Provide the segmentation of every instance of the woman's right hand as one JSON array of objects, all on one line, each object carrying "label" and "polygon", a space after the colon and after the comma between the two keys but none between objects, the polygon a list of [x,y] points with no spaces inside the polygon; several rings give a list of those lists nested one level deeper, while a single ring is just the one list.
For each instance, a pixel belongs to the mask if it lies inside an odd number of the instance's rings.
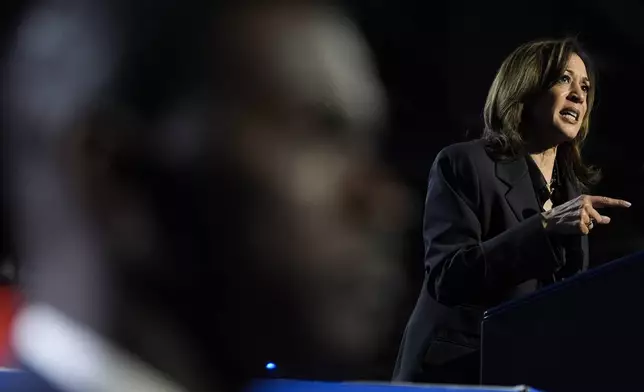
[{"label": "woman's right hand", "polygon": [[611,221],[609,217],[601,215],[596,209],[606,207],[619,207],[628,208],[632,204],[624,200],[614,199],[602,196],[581,195],[542,214],[544,228],[549,232],[560,234],[578,234],[587,235],[593,227],[595,223],[602,224],[607,224]]}]

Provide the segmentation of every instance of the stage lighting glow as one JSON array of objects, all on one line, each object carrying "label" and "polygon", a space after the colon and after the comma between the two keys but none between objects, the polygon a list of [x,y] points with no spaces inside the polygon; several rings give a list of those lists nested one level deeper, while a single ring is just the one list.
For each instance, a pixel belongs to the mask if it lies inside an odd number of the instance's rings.
[{"label": "stage lighting glow", "polygon": [[266,369],[268,370],[272,370],[276,369],[276,365],[274,363],[270,362],[266,364]]}]

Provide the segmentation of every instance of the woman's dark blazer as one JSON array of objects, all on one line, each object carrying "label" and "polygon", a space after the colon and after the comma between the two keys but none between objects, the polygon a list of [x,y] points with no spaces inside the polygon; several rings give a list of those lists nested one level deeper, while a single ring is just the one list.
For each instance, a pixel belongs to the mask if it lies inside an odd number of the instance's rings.
[{"label": "woman's dark blazer", "polygon": [[[437,155],[430,172],[423,223],[425,278],[417,304],[406,326],[394,372],[394,381],[450,382],[454,383],[478,381],[478,354],[480,343],[480,325],[484,311],[491,307],[534,291],[546,282],[553,280],[553,274],[565,261],[566,269],[582,270],[588,267],[588,242],[586,236],[569,236],[557,239],[567,241],[564,258],[552,248],[554,241],[545,231],[539,214],[542,210],[538,203],[525,156],[509,161],[495,159],[487,152],[483,139],[448,146]],[[572,199],[580,194],[570,181],[564,181],[565,199]],[[459,361],[469,364],[459,369]]]}]

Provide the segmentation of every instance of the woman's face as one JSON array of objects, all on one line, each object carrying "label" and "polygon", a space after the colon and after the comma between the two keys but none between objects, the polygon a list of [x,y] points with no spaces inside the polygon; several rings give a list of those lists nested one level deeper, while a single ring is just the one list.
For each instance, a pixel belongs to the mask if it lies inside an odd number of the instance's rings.
[{"label": "woman's face", "polygon": [[568,61],[565,71],[552,87],[543,94],[537,101],[531,114],[536,126],[537,136],[549,139],[553,139],[557,144],[574,139],[579,131],[588,109],[587,97],[591,87],[584,62],[577,54],[573,53]]}]

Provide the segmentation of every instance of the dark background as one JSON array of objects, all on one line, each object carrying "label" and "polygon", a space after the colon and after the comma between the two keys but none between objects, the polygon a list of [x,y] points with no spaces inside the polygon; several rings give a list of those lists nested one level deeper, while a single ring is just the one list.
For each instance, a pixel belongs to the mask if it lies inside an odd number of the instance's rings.
[{"label": "dark background", "polygon": [[[449,144],[478,136],[482,127],[482,107],[490,84],[504,57],[520,44],[533,39],[576,35],[585,44],[599,70],[598,99],[591,124],[591,131],[584,153],[588,161],[602,168],[605,178],[592,193],[627,199],[634,204],[628,211],[608,212],[614,218],[609,227],[598,227],[591,235],[591,263],[597,265],[644,248],[644,153],[641,140],[642,93],[644,89],[644,55],[644,6],[635,0],[543,2],[452,0],[449,4],[426,1],[364,0],[348,0],[343,3],[364,33],[373,50],[389,99],[389,120],[382,148],[385,158],[415,195],[417,211],[408,235],[406,263],[410,280],[406,298],[396,316],[399,323],[370,377],[384,379],[389,378],[404,325],[416,299],[423,276],[421,225],[422,206],[429,168],[438,151]],[[8,12],[3,12],[2,31],[3,42],[16,23],[16,18],[25,5],[22,1],[5,2]],[[3,223],[3,259],[10,248],[8,229]],[[282,369],[284,375],[292,376],[287,369]]]}]

